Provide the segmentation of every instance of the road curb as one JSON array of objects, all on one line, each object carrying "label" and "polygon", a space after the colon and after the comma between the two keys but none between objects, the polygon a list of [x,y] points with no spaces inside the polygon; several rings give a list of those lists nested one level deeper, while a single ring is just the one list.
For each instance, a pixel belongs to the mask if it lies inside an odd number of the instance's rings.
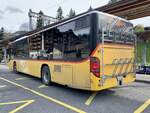
[{"label": "road curb", "polygon": [[144,80],[135,80],[135,82],[147,83],[150,84],[150,81]]}]

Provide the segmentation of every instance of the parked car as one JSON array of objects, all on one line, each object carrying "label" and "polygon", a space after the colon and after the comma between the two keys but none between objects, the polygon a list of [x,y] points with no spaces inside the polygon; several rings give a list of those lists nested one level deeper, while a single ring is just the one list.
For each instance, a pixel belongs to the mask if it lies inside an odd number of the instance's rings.
[{"label": "parked car", "polygon": [[146,74],[150,74],[150,66],[145,66],[145,68]]},{"label": "parked car", "polygon": [[150,66],[139,66],[137,70],[137,73],[140,74],[150,74]]}]

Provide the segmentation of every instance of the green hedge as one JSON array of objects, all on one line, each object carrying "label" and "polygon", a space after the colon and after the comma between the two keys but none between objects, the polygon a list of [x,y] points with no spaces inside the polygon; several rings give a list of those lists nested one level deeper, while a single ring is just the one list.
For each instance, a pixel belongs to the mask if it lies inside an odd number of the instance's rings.
[{"label": "green hedge", "polygon": [[137,44],[137,60],[138,64],[142,64],[142,52],[144,48],[144,42],[142,41],[138,41]]},{"label": "green hedge", "polygon": [[144,41],[140,40],[138,40],[137,45],[137,58],[138,64],[142,64],[142,57],[144,46],[145,44],[147,47],[147,53],[146,51],[147,54],[146,55],[147,65],[150,65],[150,43],[145,43]]},{"label": "green hedge", "polygon": [[150,67],[150,43],[147,43],[147,62]]}]

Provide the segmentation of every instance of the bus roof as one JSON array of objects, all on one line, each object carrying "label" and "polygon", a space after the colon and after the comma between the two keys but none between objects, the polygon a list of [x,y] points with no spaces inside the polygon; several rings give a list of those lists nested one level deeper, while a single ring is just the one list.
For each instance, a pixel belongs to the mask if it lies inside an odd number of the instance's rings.
[{"label": "bus roof", "polygon": [[11,43],[14,43],[21,40],[37,34],[41,33],[50,29],[64,24],[72,21],[82,17],[90,14],[95,13],[106,15],[114,18],[119,18],[117,19],[122,20],[129,23],[131,22],[127,20],[113,15],[98,11],[94,10],[89,12],[86,12],[82,13],[73,17],[62,20],[58,22],[53,23],[49,25],[36,29],[32,31],[30,31],[24,34],[22,34],[18,36],[16,36],[18,37],[14,39]]}]

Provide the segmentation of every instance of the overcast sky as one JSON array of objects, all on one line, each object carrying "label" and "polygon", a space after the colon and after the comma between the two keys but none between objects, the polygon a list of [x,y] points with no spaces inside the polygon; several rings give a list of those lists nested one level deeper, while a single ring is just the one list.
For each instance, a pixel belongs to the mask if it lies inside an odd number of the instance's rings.
[{"label": "overcast sky", "polygon": [[[77,14],[82,12],[87,11],[90,5],[94,8],[102,6],[108,3],[109,0],[0,0],[0,27],[2,26],[9,31],[13,32],[19,29],[19,26],[23,23],[28,22],[28,12],[30,8],[34,11],[36,12],[40,12],[38,11],[41,10],[46,14],[54,17],[56,16],[56,12],[59,6],[61,6],[63,10],[65,17],[69,12],[70,8],[73,8],[76,12]],[[145,26],[150,26],[150,16],[148,17],[147,17],[131,21],[132,23],[133,21],[134,25],[138,24],[142,24]]]}]

